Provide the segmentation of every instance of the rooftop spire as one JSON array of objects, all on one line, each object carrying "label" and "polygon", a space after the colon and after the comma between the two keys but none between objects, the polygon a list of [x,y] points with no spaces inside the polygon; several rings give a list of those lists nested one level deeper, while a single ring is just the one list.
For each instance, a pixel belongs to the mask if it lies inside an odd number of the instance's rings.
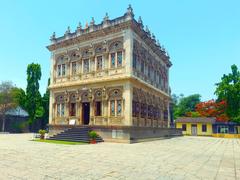
[{"label": "rooftop spire", "polygon": [[151,36],[150,30],[149,29],[147,25],[145,29],[145,30],[148,35]]},{"label": "rooftop spire", "polygon": [[138,22],[141,28],[145,27],[143,26],[143,22],[141,16],[139,16]]},{"label": "rooftop spire", "polygon": [[133,13],[133,10],[130,3],[127,9],[128,13]]},{"label": "rooftop spire", "polygon": [[54,31],[52,35],[50,38],[51,41],[55,41],[56,39],[56,33]]},{"label": "rooftop spire", "polygon": [[131,6],[131,5],[130,3],[128,9],[127,7],[127,12],[124,14],[126,15],[132,19],[133,19],[134,15],[133,10]]},{"label": "rooftop spire", "polygon": [[153,32],[152,34],[152,38],[154,41],[155,43],[156,41],[155,36]]},{"label": "rooftop spire", "polygon": [[90,25],[94,25],[95,23],[94,17],[92,17],[92,19],[90,23]]},{"label": "rooftop spire", "polygon": [[66,31],[65,34],[65,35],[69,35],[71,33],[70,26],[68,26]]},{"label": "rooftop spire", "polygon": [[81,21],[80,23],[79,21],[77,28],[78,29],[82,29]]},{"label": "rooftop spire", "polygon": [[82,26],[80,22],[79,21],[77,28],[77,33],[80,34],[81,34],[82,30]]},{"label": "rooftop spire", "polygon": [[109,18],[107,11],[103,20],[106,21],[110,20],[109,19]]}]

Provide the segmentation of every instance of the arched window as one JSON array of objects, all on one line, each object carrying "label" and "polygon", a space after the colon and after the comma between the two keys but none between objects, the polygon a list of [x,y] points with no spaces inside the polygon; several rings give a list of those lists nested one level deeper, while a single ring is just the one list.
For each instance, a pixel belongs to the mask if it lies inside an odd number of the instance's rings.
[{"label": "arched window", "polygon": [[66,74],[66,69],[65,58],[63,55],[58,58],[57,59],[57,76],[60,77],[67,75]]},{"label": "arched window", "polygon": [[57,113],[57,117],[63,117],[65,113],[65,109],[64,96],[62,95],[60,95],[56,97],[56,105]]},{"label": "arched window", "polygon": [[100,45],[95,48],[96,59],[95,57],[96,70],[99,71],[103,69],[104,65],[103,53],[105,52],[105,49]]},{"label": "arched window", "polygon": [[95,94],[94,95],[95,110],[95,116],[102,116],[102,91],[100,90],[96,90]]},{"label": "arched window", "polygon": [[110,64],[111,68],[121,67],[122,66],[123,56],[123,46],[122,42],[118,41],[117,42],[113,42],[110,46],[109,50],[110,52]]},{"label": "arched window", "polygon": [[76,116],[76,94],[71,94],[70,97],[70,108],[69,106],[70,112],[70,116]]},{"label": "arched window", "polygon": [[122,116],[122,107],[123,109],[122,104],[123,104],[122,99],[122,92],[118,89],[114,89],[110,91],[109,96],[110,112],[110,116]]},{"label": "arched window", "polygon": [[78,66],[77,61],[78,61],[80,56],[77,51],[73,51],[75,52],[72,52],[70,58],[71,56],[71,73],[72,75],[76,75],[77,73],[77,68],[78,70],[77,64]]},{"label": "arched window", "polygon": [[138,117],[139,115],[140,109],[139,105],[140,105],[138,96],[137,89],[134,88],[133,90],[133,94],[132,107],[132,116],[134,117]]},{"label": "arched window", "polygon": [[94,53],[92,52],[88,49],[84,49],[82,52],[83,62],[82,61],[83,65],[82,63],[83,71],[83,73],[89,73],[90,71],[90,56]]}]

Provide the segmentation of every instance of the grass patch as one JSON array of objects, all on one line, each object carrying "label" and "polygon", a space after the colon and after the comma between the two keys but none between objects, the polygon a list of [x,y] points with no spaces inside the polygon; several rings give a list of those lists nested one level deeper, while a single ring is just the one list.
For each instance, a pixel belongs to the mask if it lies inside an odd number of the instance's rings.
[{"label": "grass patch", "polygon": [[34,139],[36,140],[32,140],[38,142],[42,142],[56,144],[72,145],[80,145],[87,144],[89,143],[81,142],[74,142],[66,141],[52,140],[48,140]]}]

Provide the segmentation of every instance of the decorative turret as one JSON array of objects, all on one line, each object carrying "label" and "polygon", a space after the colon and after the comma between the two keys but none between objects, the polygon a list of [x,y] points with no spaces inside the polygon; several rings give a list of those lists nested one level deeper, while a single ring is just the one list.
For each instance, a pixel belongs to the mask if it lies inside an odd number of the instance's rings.
[{"label": "decorative turret", "polygon": [[70,26],[68,26],[66,32],[65,30],[65,35],[69,35],[71,33]]},{"label": "decorative turret", "polygon": [[106,13],[104,18],[103,19],[103,28],[107,27],[109,23],[109,18],[108,13]]},{"label": "decorative turret", "polygon": [[50,41],[52,41],[54,43],[56,40],[56,33],[54,31],[51,37],[50,36]]},{"label": "decorative turret", "polygon": [[158,39],[156,45],[159,47],[161,47],[159,40]]},{"label": "decorative turret", "polygon": [[77,27],[77,30],[76,31],[79,36],[82,32],[82,26],[80,22],[79,23]]},{"label": "decorative turret", "polygon": [[66,38],[69,38],[71,33],[70,27],[69,25],[64,35]]},{"label": "decorative turret", "polygon": [[82,26],[80,21],[77,27],[77,30],[82,30]]},{"label": "decorative turret", "polygon": [[152,38],[155,43],[156,43],[156,41],[154,33],[152,33]]},{"label": "decorative turret", "polygon": [[145,29],[145,30],[148,36],[152,36],[151,35],[150,31],[147,25]]},{"label": "decorative turret", "polygon": [[92,19],[90,23],[90,27],[91,26],[95,25],[95,21],[93,16]]},{"label": "decorative turret", "polygon": [[141,16],[139,16],[138,22],[141,28],[143,29],[144,27],[143,22],[141,18]]},{"label": "decorative turret", "polygon": [[94,31],[95,27],[94,28],[95,24],[95,21],[93,16],[92,19],[90,23],[90,27],[89,32],[90,32]]},{"label": "decorative turret", "polygon": [[108,13],[106,13],[104,18],[103,21],[103,22],[107,22],[109,19]]},{"label": "decorative turret", "polygon": [[88,22],[86,22],[85,27],[86,30],[88,27]]},{"label": "decorative turret", "polygon": [[126,11],[125,16],[127,16],[127,18],[132,19],[134,18],[134,15],[133,10],[130,4],[129,3],[129,7],[127,9],[127,13]]}]

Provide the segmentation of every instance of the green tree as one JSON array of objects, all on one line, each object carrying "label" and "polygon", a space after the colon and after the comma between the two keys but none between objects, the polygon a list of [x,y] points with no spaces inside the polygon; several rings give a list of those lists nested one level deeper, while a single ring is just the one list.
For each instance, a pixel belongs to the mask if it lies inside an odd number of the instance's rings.
[{"label": "green tree", "polygon": [[2,130],[4,133],[5,129],[6,113],[10,110],[16,107],[17,105],[16,101],[14,99],[14,90],[13,92],[14,87],[11,81],[5,81],[0,84],[0,114],[2,118]]},{"label": "green tree", "polygon": [[[44,94],[42,99],[42,103],[44,110],[43,117],[42,115],[43,126],[42,128],[43,130],[48,122],[49,116],[49,102],[50,92],[48,88],[47,86],[47,88],[45,94]],[[48,86],[50,85],[50,77],[48,80]]]},{"label": "green tree", "polygon": [[230,118],[230,120],[240,122],[240,73],[237,66],[236,65],[232,65],[231,68],[232,72],[227,75],[225,73],[221,79],[221,82],[217,83],[216,85],[217,87],[215,93],[216,94],[218,98],[216,99],[219,101],[225,100],[227,103],[226,113]]},{"label": "green tree", "polygon": [[23,109],[26,110],[26,96],[25,91],[21,88],[14,87],[12,91],[13,91],[14,96],[14,100],[18,105],[19,106]]},{"label": "green tree", "polygon": [[26,98],[26,111],[28,112],[29,116],[29,126],[31,131],[31,124],[35,122],[37,118],[42,117],[42,116],[44,112],[44,108],[43,110],[41,95],[39,91],[39,81],[41,78],[41,68],[39,64],[37,64],[31,63],[33,64],[29,64],[27,68],[27,79]]},{"label": "green tree", "polygon": [[174,118],[176,119],[177,117],[186,116],[186,113],[189,112],[194,112],[195,110],[195,108],[196,104],[200,103],[200,101],[201,95],[197,94],[195,94],[185,97],[181,96],[181,99],[180,97],[176,106],[175,104],[174,111]]}]

